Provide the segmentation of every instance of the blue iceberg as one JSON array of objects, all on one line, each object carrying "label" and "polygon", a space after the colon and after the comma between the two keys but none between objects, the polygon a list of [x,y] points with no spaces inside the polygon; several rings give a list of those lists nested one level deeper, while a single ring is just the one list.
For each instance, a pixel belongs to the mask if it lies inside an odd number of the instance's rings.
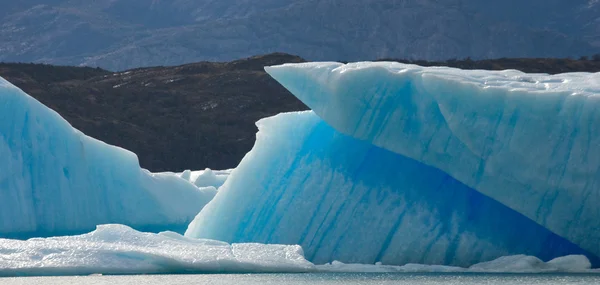
[{"label": "blue iceberg", "polygon": [[118,223],[149,231],[171,230],[183,232],[191,220],[216,193],[215,187],[200,188],[174,174],[165,173],[153,174],[141,168],[136,155],[126,150],[109,145],[89,137],[76,130],[60,116],[0,77],[0,237],[21,238],[50,236],[89,232],[99,224]]},{"label": "blue iceberg", "polygon": [[466,266],[513,254],[527,254],[546,260],[566,254],[583,254],[598,266],[600,228],[599,183],[600,157],[595,149],[600,145],[600,131],[593,122],[600,121],[600,74],[579,73],[558,75],[526,74],[516,71],[470,71],[448,68],[428,68],[396,63],[306,63],[267,67],[266,71],[310,107],[315,112],[280,115],[260,122],[255,146],[230,176],[213,201],[203,209],[189,227],[185,235],[235,242],[301,244],[310,262],[323,263],[338,260],[343,262],[396,264],[417,263]]},{"label": "blue iceberg", "polygon": [[[101,226],[87,235],[22,241],[0,239],[0,259],[11,261],[0,266],[0,275],[43,274],[224,272],[291,271],[497,271],[584,271],[600,264],[600,207],[599,183],[600,157],[595,149],[600,145],[600,130],[593,124],[600,119],[600,74],[578,73],[553,76],[512,71],[494,72],[421,67],[394,63],[309,63],[266,68],[268,72],[314,111],[281,114],[259,121],[256,144],[236,169],[224,171],[185,171],[181,173],[151,173],[141,168],[135,154],[91,138],[72,128],[62,117],[0,78],[0,238],[42,237],[90,232],[100,224],[125,224]],[[186,238],[172,232],[149,234],[136,231],[181,231],[187,227]]]},{"label": "blue iceberg", "polygon": [[428,68],[397,63],[309,63],[266,68],[272,76],[310,107],[321,118],[340,132],[426,164],[443,171],[455,179],[533,220],[544,227],[596,255],[600,255],[600,126],[600,73],[575,73],[555,75],[539,74],[527,74],[517,71],[470,71],[442,67]]},{"label": "blue iceberg", "polygon": [[231,174],[216,196],[199,214],[186,232],[186,236],[221,240],[229,242],[254,242],[270,244],[298,244],[303,247],[307,259],[318,264],[335,261],[369,264],[380,262],[387,264],[402,264],[411,263],[451,265],[465,267],[507,255],[524,254],[536,256],[544,260],[570,254],[584,254],[595,263],[598,258],[543,227],[521,214],[463,184],[442,171],[412,159],[337,132],[312,112],[282,114],[257,122],[259,129],[255,146]]}]

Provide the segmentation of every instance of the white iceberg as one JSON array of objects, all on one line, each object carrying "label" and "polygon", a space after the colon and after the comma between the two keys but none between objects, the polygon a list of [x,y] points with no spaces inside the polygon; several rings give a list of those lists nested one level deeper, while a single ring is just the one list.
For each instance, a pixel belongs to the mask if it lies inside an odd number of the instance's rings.
[{"label": "white iceberg", "polygon": [[327,272],[469,272],[538,273],[557,272],[580,273],[594,273],[590,268],[590,263],[585,256],[567,256],[545,263],[534,257],[521,255],[503,257],[493,261],[474,265],[469,268],[415,264],[396,266],[377,264],[347,264],[337,261],[322,265],[314,265],[304,258],[302,248],[296,245],[270,245],[250,243],[244,244],[233,244],[212,240],[186,238],[174,232],[150,233],[143,233],[122,225],[101,225],[94,231],[83,235],[19,240],[0,239],[0,277],[13,276],[48,276],[110,274],[157,274],[194,273],[270,273]]},{"label": "white iceberg", "polygon": [[30,239],[25,241],[17,240],[0,239],[0,276],[119,274],[174,273],[216,273],[233,272],[237,273],[262,272],[306,272],[314,269],[314,265],[304,259],[301,247],[292,245],[230,244],[218,241],[190,239],[173,232],[165,232],[157,234],[139,232],[122,225],[101,225],[91,233],[75,236]]}]

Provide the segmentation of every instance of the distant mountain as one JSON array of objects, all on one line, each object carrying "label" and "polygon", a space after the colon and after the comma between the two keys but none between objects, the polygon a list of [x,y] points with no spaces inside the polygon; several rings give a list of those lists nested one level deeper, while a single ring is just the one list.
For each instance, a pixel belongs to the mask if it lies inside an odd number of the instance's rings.
[{"label": "distant mountain", "polygon": [[[304,62],[302,58],[286,54],[271,54],[223,63],[202,62],[172,67],[159,67],[136,69],[115,73],[103,69],[35,64],[0,64],[0,75],[59,113],[75,127],[87,134],[111,144],[123,147],[138,154],[142,166],[154,171],[210,168],[222,169],[235,167],[254,144],[256,129],[254,123],[259,119],[283,112],[305,110],[307,107],[263,71],[263,66],[294,62]],[[528,72],[556,73],[582,71],[600,72],[600,57],[594,60],[534,59],[468,60],[441,62],[415,62],[424,66],[440,66],[445,65],[467,69],[516,69]]]},{"label": "distant mountain", "polygon": [[452,58],[547,57],[561,57],[591,55],[600,52],[600,0],[385,0],[260,0],[121,0],[99,1],[77,0],[18,0],[5,3],[0,11],[0,61],[99,66],[113,71],[145,66],[174,65],[203,60],[226,61],[248,56],[278,51],[296,54],[311,60],[341,60],[352,61],[388,57],[435,60]]}]

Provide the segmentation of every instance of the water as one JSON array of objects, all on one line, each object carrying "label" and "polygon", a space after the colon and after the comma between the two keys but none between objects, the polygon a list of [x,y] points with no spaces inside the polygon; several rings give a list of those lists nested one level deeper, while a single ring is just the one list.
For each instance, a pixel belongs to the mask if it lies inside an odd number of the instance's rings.
[{"label": "water", "polygon": [[43,284],[47,285],[78,284],[100,285],[131,284],[189,285],[194,284],[251,284],[261,285],[276,284],[318,284],[345,285],[398,284],[423,285],[446,284],[500,284],[505,285],[520,284],[600,284],[600,275],[568,274],[447,274],[433,273],[429,274],[385,273],[312,273],[308,274],[217,274],[195,275],[141,275],[119,276],[90,276],[68,277],[32,277],[0,278],[0,285],[15,285],[25,284],[32,285]]}]

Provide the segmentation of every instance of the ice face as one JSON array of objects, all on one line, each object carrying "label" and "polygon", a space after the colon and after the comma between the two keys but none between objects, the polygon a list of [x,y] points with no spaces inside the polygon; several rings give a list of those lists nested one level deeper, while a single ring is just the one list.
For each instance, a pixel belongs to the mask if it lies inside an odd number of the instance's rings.
[{"label": "ice face", "polygon": [[416,263],[466,266],[512,254],[529,254],[546,260],[568,254],[587,254],[593,261],[597,258],[518,213],[461,183],[439,170],[398,154],[339,133],[310,111],[278,115],[258,122],[259,131],[255,146],[232,173],[215,198],[198,215],[187,230],[186,236],[221,240],[229,242],[251,242],[302,245],[308,260],[320,264],[336,260],[348,263],[373,263],[396,264]]},{"label": "ice face", "polygon": [[576,73],[551,76],[542,74],[526,74],[516,71],[469,71],[447,68],[427,68],[396,63],[306,63],[265,68],[272,76],[310,107],[320,117],[340,132],[442,170],[453,178],[526,216],[561,236],[596,254],[600,254],[600,190],[600,123],[600,74]]},{"label": "ice face", "polygon": [[195,215],[216,193],[215,188],[199,188],[173,174],[153,174],[140,168],[136,155],[123,149],[109,145],[89,137],[74,129],[60,116],[0,77],[0,237],[10,237],[21,238],[89,232],[98,224],[119,223],[150,231],[169,230],[183,230]]}]

